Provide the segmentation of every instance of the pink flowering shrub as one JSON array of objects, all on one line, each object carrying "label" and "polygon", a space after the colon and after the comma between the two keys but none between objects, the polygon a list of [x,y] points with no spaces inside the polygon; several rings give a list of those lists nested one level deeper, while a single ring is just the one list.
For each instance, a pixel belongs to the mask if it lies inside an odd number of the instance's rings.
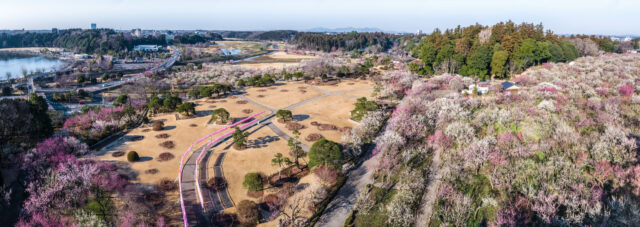
[{"label": "pink flowering shrub", "polygon": [[627,83],[625,84],[619,88],[619,91],[621,95],[625,96],[629,96],[634,93],[635,89],[632,83]]},{"label": "pink flowering shrub", "polygon": [[107,108],[101,108],[97,110],[91,110],[85,113],[74,115],[66,120],[63,126],[66,130],[82,139],[89,144],[92,144],[109,135],[122,129],[126,124],[137,120],[136,115],[124,115],[123,113],[124,107]]}]

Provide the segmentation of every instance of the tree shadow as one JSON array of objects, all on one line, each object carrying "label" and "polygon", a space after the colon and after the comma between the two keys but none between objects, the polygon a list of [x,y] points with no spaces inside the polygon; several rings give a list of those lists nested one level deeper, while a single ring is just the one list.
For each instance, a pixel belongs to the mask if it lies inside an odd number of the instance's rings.
[{"label": "tree shadow", "polygon": [[196,111],[196,116],[201,117],[211,115],[211,113],[214,111],[212,110],[203,110],[199,111]]},{"label": "tree shadow", "polygon": [[125,141],[139,141],[144,139],[144,136],[140,135],[127,135],[123,136],[123,138]]},{"label": "tree shadow", "polygon": [[298,121],[302,121],[307,119],[311,116],[304,114],[296,114],[298,115],[293,115],[292,118],[293,120]]},{"label": "tree shadow", "polygon": [[174,125],[170,126],[165,126],[162,131],[166,131],[171,130],[176,128],[176,126],[172,126]]},{"label": "tree shadow", "polygon": [[257,139],[249,141],[248,146],[250,148],[256,148],[267,147],[267,144],[270,143],[277,141],[278,141],[281,139],[277,136],[267,136],[263,137],[258,137]]},{"label": "tree shadow", "polygon": [[138,162],[144,162],[153,160],[153,158],[148,156],[143,156],[142,158],[141,156]]}]

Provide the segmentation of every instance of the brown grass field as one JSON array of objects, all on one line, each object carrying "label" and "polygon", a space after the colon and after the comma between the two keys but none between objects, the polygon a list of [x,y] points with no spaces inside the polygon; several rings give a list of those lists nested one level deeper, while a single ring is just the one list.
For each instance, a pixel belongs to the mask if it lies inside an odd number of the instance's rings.
[{"label": "brown grass field", "polygon": [[[281,109],[296,103],[322,95],[320,91],[314,89],[300,81],[298,82],[279,83],[283,85],[268,87],[253,87],[246,90],[248,94],[247,97],[257,102],[275,109]],[[303,93],[299,87],[305,87],[305,88]],[[269,89],[274,87],[278,89]]]}]

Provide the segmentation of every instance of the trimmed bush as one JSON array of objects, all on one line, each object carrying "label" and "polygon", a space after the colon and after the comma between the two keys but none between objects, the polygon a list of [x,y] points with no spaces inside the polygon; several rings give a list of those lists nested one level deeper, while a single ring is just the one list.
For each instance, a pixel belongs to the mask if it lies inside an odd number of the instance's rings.
[{"label": "trimmed bush", "polygon": [[135,162],[140,160],[140,158],[137,152],[135,151],[130,151],[127,155],[127,160],[130,162]]},{"label": "trimmed bush", "polygon": [[243,182],[243,188],[250,190],[248,191],[253,191],[253,192],[261,190],[263,188],[263,184],[262,177],[257,173],[249,173],[245,175],[245,178]]},{"label": "trimmed bush", "polygon": [[196,112],[195,109],[196,104],[192,102],[184,102],[177,107],[177,111],[180,113],[185,114],[183,115],[188,116],[195,115]]},{"label": "trimmed bush", "polygon": [[340,144],[334,142],[323,138],[315,142],[310,149],[308,154],[309,160],[308,164],[310,168],[317,166],[328,166],[336,169],[340,168],[344,157],[342,153]]},{"label": "trimmed bush", "polygon": [[160,131],[164,129],[164,123],[161,121],[154,121],[152,124],[152,129],[155,131]]},{"label": "trimmed bush", "polygon": [[228,111],[226,109],[222,108],[218,108],[218,109],[213,110],[211,116],[211,120],[215,122],[226,123],[229,119],[230,115]]},{"label": "trimmed bush", "polygon": [[288,121],[292,119],[292,112],[289,110],[285,110],[281,109],[276,112],[276,117],[283,120],[284,121]]}]

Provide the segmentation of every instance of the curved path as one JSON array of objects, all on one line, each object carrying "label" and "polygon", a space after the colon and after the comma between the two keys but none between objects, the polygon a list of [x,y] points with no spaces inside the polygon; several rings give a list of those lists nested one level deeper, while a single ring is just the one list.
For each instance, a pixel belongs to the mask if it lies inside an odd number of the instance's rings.
[{"label": "curved path", "polygon": [[[230,138],[230,135],[226,137],[204,149],[207,152],[199,166],[199,176],[195,176],[196,160],[206,145],[193,150],[183,168],[182,177],[183,186],[182,190],[185,203],[185,206],[189,207],[187,214],[189,225],[196,226],[205,226],[209,224],[206,218],[210,214],[235,206],[227,190],[213,191],[206,187],[200,186],[204,200],[204,211],[198,203],[198,196],[196,190],[195,177],[203,184],[208,178],[206,169],[208,161],[213,151],[212,149]],[[249,128],[259,124],[260,126],[251,133],[260,129],[265,126],[269,127],[272,131],[285,140],[290,139],[289,135],[272,123],[272,119],[275,115],[276,109],[257,102],[239,93],[239,97],[258,106],[271,111],[272,113],[261,119],[258,124],[247,127]],[[307,103],[329,96],[342,96],[352,98],[360,98],[355,96],[346,95],[342,93],[357,91],[368,90],[373,89],[357,89],[337,91],[327,91],[315,86],[310,86],[324,94],[290,105],[283,109],[290,110]],[[222,165],[226,153],[220,153],[213,165],[215,177],[224,177]],[[301,144],[303,150],[308,152],[309,146]],[[350,177],[350,179],[360,178],[369,179],[370,173],[365,177]]]},{"label": "curved path", "polygon": [[[375,146],[370,146],[365,155],[357,165],[346,174],[347,180],[330,203],[327,206],[314,226],[342,227],[348,217],[352,212],[359,197],[365,189],[367,184],[374,184],[374,180],[372,176],[374,171],[374,166],[377,166],[382,156],[383,155],[379,153],[373,156],[372,151]],[[382,129],[379,133],[383,131]]]}]

